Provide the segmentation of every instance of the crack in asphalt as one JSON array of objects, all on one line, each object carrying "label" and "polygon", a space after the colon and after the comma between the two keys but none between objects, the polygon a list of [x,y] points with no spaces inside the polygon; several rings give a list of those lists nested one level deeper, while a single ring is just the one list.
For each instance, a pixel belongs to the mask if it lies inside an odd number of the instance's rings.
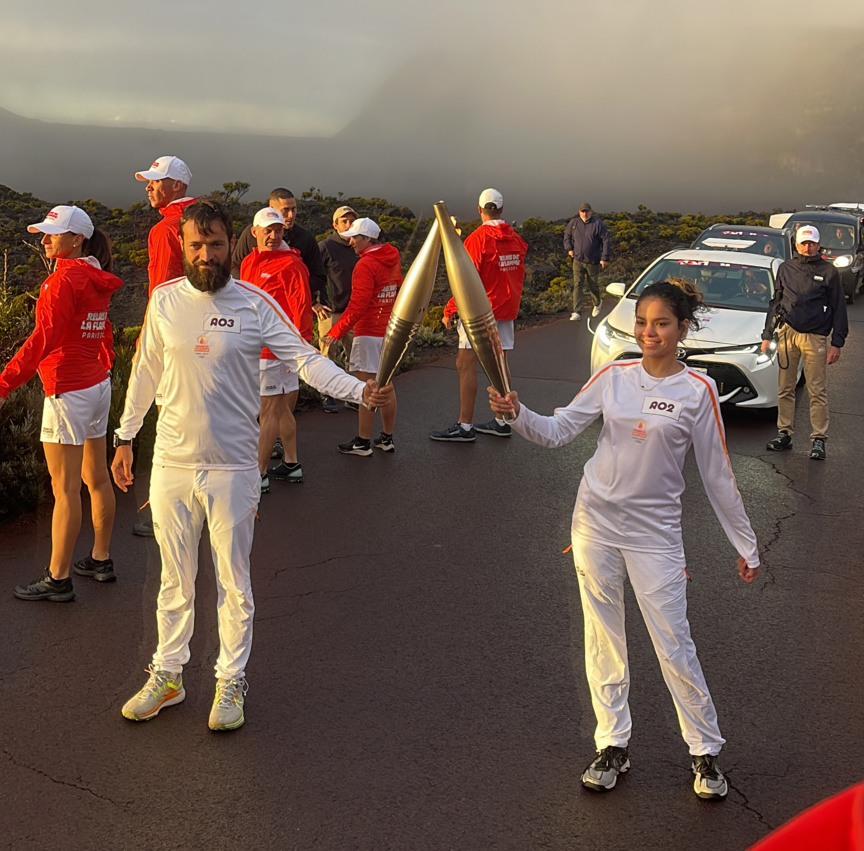
[{"label": "crack in asphalt", "polygon": [[729,788],[742,798],[742,803],[732,799],[732,803],[755,815],[760,823],[772,831],[777,827],[769,822],[758,810],[751,806],[748,798],[741,790],[733,784],[729,776],[728,772],[724,772]]},{"label": "crack in asphalt", "polygon": [[8,750],[4,748],[3,753],[14,766],[31,771],[53,783],[87,793],[98,800],[110,803],[119,809],[125,811],[134,802],[132,800],[121,802],[116,801],[111,798],[101,795],[94,791],[90,788],[73,782],[63,780],[53,777],[49,774],[35,767],[18,761],[13,756]]},{"label": "crack in asphalt", "polygon": [[[271,600],[286,599],[300,599],[317,595],[338,594],[348,593],[361,587],[365,583],[361,583],[347,588],[335,589],[318,589],[306,592],[273,596],[267,597],[268,602]],[[255,622],[262,622],[291,616],[297,612],[284,612],[277,615],[273,615],[265,617],[258,617],[256,614]]]},{"label": "crack in asphalt", "polygon": [[356,553],[340,556],[336,556],[319,561],[305,564],[295,565],[277,569],[274,574],[273,579],[278,578],[281,573],[291,570],[298,570],[325,565],[329,563],[341,561],[358,557],[381,556],[385,554],[382,552],[375,552],[373,553]]}]

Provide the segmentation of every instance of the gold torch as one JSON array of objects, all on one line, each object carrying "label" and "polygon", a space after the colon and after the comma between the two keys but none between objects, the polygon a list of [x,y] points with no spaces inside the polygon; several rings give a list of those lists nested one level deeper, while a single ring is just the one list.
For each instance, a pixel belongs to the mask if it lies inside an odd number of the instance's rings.
[{"label": "gold torch", "polygon": [[499,338],[497,325],[490,302],[477,269],[459,237],[444,203],[440,201],[433,206],[441,234],[441,239],[450,286],[463,327],[476,356],[490,383],[502,397],[510,391],[508,369]]},{"label": "gold torch", "polygon": [[441,246],[438,223],[434,222],[418,254],[407,273],[395,300],[384,338],[376,378],[379,387],[383,387],[390,383],[425,316],[434,286]]}]

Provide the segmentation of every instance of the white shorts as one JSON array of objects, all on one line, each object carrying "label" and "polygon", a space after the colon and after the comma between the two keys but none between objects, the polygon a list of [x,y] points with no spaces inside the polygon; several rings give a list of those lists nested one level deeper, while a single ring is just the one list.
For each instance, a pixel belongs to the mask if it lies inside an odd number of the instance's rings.
[{"label": "white shorts", "polygon": [[43,407],[43,413],[40,442],[81,446],[86,440],[100,438],[106,436],[111,399],[111,386],[110,379],[106,378],[103,382],[86,389],[60,393],[53,396],[46,396]]},{"label": "white shorts", "polygon": [[355,336],[351,348],[349,364],[349,372],[363,372],[373,374],[377,373],[383,342],[383,337]]},{"label": "white shorts", "polygon": [[[507,351],[514,349],[514,320],[500,320],[496,322],[502,350]],[[457,323],[458,341],[458,348],[463,349],[472,348],[464,329],[462,321],[458,319]]]},{"label": "white shorts", "polygon": [[284,363],[278,360],[261,358],[259,364],[260,396],[273,396],[291,393],[299,390],[299,376],[291,371]]}]

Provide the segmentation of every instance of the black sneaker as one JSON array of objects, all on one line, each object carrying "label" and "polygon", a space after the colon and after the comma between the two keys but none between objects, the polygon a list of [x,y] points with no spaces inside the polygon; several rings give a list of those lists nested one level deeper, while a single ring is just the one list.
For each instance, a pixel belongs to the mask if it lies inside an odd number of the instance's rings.
[{"label": "black sneaker", "polygon": [[500,424],[494,419],[488,422],[476,425],[473,427],[476,432],[508,438],[512,435],[512,430],[510,424]]},{"label": "black sneaker", "polygon": [[79,575],[91,577],[96,580],[102,582],[110,582],[116,580],[116,576],[113,570],[113,560],[109,558],[101,561],[93,559],[92,554],[73,564],[73,571]]},{"label": "black sneaker", "polygon": [[299,462],[283,462],[276,467],[267,471],[270,477],[277,480],[298,483],[303,483],[303,477],[302,468]]},{"label": "black sneaker", "polygon": [[711,800],[722,800],[728,795],[728,784],[717,763],[718,756],[714,755],[699,755],[692,757],[692,763],[691,768],[695,776],[693,791],[701,798]]},{"label": "black sneaker", "polygon": [[284,451],[283,446],[281,442],[281,438],[277,437],[276,441],[270,456],[271,460],[282,459],[284,456]]},{"label": "black sneaker", "polygon": [[152,520],[133,524],[133,534],[142,537],[148,537],[152,538],[155,537]]},{"label": "black sneaker", "polygon": [[351,401],[344,401],[344,407],[351,410],[356,412],[359,411],[359,404]]},{"label": "black sneaker", "polygon": [[765,447],[769,450],[778,451],[788,450],[792,448],[792,437],[785,431],[780,430],[776,437],[767,443]]},{"label": "black sneaker", "polygon": [[392,434],[388,434],[382,431],[378,437],[372,441],[372,446],[386,452],[393,452],[395,449],[395,445],[393,441]]},{"label": "black sneaker", "polygon": [[824,439],[813,439],[810,455],[809,458],[817,460],[826,460],[826,456],[825,443]]},{"label": "black sneaker", "polygon": [[609,746],[598,752],[597,756],[582,774],[581,781],[584,787],[597,791],[608,791],[614,788],[619,774],[626,773],[630,767],[628,749],[614,746]]},{"label": "black sneaker", "polygon": [[47,600],[55,602],[68,602],[74,600],[75,596],[70,576],[61,580],[57,580],[52,577],[47,567],[42,576],[25,586],[21,585],[15,587],[13,593],[18,599],[27,600]]},{"label": "black sneaker", "polygon": [[357,436],[351,442],[337,445],[339,452],[345,454],[351,454],[365,456],[371,456],[373,452],[371,441]]},{"label": "black sneaker", "polygon": [[451,442],[474,442],[476,438],[474,426],[466,431],[458,422],[448,429],[441,431],[432,431],[429,436],[433,440]]},{"label": "black sneaker", "polygon": [[333,397],[325,396],[322,403],[323,411],[327,413],[339,413],[339,407],[336,400]]}]

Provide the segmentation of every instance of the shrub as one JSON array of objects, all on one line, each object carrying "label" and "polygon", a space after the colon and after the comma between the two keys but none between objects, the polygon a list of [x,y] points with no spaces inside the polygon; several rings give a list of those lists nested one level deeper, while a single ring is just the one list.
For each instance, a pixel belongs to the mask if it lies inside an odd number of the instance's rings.
[{"label": "shrub", "polygon": [[34,379],[11,395],[0,410],[0,521],[35,510],[48,492],[47,483],[47,469],[40,443],[41,416],[43,395],[38,379]]}]

